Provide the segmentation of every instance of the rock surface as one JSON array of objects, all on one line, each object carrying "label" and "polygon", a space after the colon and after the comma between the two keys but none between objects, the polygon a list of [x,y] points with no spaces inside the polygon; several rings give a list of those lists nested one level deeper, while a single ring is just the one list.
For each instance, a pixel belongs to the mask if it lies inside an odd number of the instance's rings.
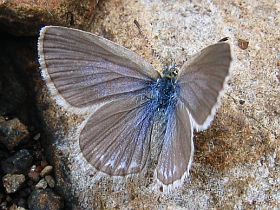
[{"label": "rock surface", "polygon": [[29,151],[25,149],[23,149],[19,151],[12,156],[8,158],[5,160],[1,161],[1,169],[6,173],[27,173],[29,170],[32,164],[33,158]]},{"label": "rock surface", "polygon": [[[14,35],[36,35],[41,25],[50,24],[58,24],[77,27],[96,33],[135,51],[156,67],[160,71],[163,65],[169,63],[174,59],[179,66],[193,54],[204,47],[228,36],[234,56],[232,68],[233,73],[224,97],[222,105],[212,126],[207,131],[195,134],[195,155],[190,177],[180,190],[168,195],[152,190],[152,171],[145,177],[137,177],[133,180],[114,179],[98,174],[83,158],[79,150],[78,140],[75,135],[76,128],[84,118],[65,112],[54,103],[45,88],[41,93],[42,82],[36,82],[40,112],[46,123],[45,130],[48,135],[41,137],[53,164],[58,189],[64,195],[68,205],[75,209],[110,209],[115,208],[130,209],[174,209],[179,208],[198,209],[277,209],[280,205],[279,191],[280,181],[279,155],[280,93],[280,35],[279,2],[271,0],[253,1],[230,0],[226,1],[172,1],[158,0],[152,1],[109,0],[100,2],[94,17],[90,8],[94,8],[96,1],[83,1],[75,4],[71,0],[64,4],[59,1],[50,1],[49,5],[42,1],[10,1],[1,1],[0,6],[0,29]],[[21,83],[12,83],[13,76],[9,68],[0,83],[1,93],[18,90],[16,97],[0,95],[1,103],[10,102],[0,107],[0,115],[12,112],[26,96],[28,92]],[[35,190],[29,200],[29,208],[40,209],[37,199],[42,196],[53,197],[45,194],[53,194],[48,190]],[[15,61],[12,55],[10,60],[0,59],[1,64]],[[22,70],[27,72],[34,67],[34,61],[28,68]],[[8,200],[1,200],[1,206],[7,206]],[[1,149],[0,155],[7,157]],[[82,5],[87,5],[85,11]],[[91,2],[94,7],[90,7]]]},{"label": "rock surface", "polygon": [[54,193],[53,191],[49,189],[44,189],[46,190],[34,190],[31,194],[28,200],[28,205],[29,209],[34,210],[41,210],[45,209],[52,210],[62,210],[64,206],[64,204],[62,198]]},{"label": "rock surface", "polygon": [[6,121],[2,116],[2,119],[0,119],[0,143],[4,144],[7,148],[8,150],[12,150],[21,143],[28,137],[29,133],[26,126],[20,122],[17,118],[10,120]]},{"label": "rock surface", "polygon": [[1,30],[17,36],[35,36],[43,25],[60,25],[82,27],[87,27],[85,20],[91,20],[93,17],[95,8],[97,4],[98,0],[87,0],[77,1],[71,0],[61,1],[63,0],[47,1],[41,0],[35,1],[29,0],[23,1],[19,0],[9,1],[3,0],[5,1],[0,1],[0,26]]},{"label": "rock surface", "polygon": [[[77,136],[75,134],[76,129],[83,119],[70,113],[66,113],[55,104],[53,100],[47,97],[43,98],[44,102],[49,101],[51,105],[42,111],[45,120],[54,138],[55,146],[49,146],[49,152],[53,158],[55,172],[59,187],[69,201],[76,205],[85,209],[114,208],[146,208],[155,209],[164,208],[209,209],[213,208],[222,209],[245,209],[249,208],[266,209],[272,209],[280,206],[279,189],[280,180],[279,163],[280,85],[277,75],[279,75],[280,45],[279,11],[280,5],[271,0],[265,1],[242,1],[238,0],[222,1],[182,1],[170,2],[162,0],[150,1],[109,0],[101,2],[95,16],[94,23],[88,30],[107,38],[135,51],[156,67],[160,71],[165,63],[175,60],[179,67],[190,56],[204,47],[214,43],[225,37],[229,38],[233,53],[232,76],[227,88],[222,105],[210,129],[195,135],[195,155],[190,177],[185,183],[181,189],[167,195],[153,190],[151,178],[140,177],[135,180],[125,179],[115,179],[98,174],[84,159],[80,153]],[[71,196],[76,197],[72,201]]]}]

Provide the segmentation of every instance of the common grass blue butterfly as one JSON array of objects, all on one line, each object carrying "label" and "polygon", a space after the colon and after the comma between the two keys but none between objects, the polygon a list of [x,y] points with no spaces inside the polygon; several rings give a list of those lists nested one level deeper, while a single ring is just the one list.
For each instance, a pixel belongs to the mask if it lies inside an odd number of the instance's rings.
[{"label": "common grass blue butterfly", "polygon": [[79,135],[79,145],[85,159],[98,170],[113,176],[122,176],[140,173],[146,163],[150,153],[150,145],[154,122],[157,115],[163,114],[166,124],[163,134],[162,148],[158,158],[158,163],[154,173],[157,181],[167,188],[178,185],[189,172],[194,151],[193,140],[193,128],[199,131],[206,129],[212,121],[229,74],[229,69],[231,61],[231,55],[229,43],[220,42],[207,47],[193,57],[182,66],[177,73],[175,66],[167,68],[161,73],[157,72],[150,64],[133,52],[106,39],[84,31],[57,26],[47,26],[41,29],[38,45],[39,57],[42,74],[52,94],[60,98],[59,103],[68,111],[99,106],[91,115]]}]

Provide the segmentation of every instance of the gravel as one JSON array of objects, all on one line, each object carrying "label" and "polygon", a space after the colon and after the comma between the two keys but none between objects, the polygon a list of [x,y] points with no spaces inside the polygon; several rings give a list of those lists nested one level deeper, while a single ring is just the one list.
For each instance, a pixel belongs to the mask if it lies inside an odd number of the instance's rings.
[{"label": "gravel", "polygon": [[0,116],[0,166],[0,210],[23,210],[27,209],[42,210],[44,209],[55,210],[64,208],[63,198],[58,195],[53,190],[56,183],[55,179],[53,177],[53,166],[50,165],[46,159],[40,142],[41,134],[35,130],[29,134],[28,130],[32,130],[32,126],[31,128],[23,124],[16,118],[10,120]]},{"label": "gravel", "polygon": [[22,187],[24,182],[25,182],[25,176],[22,174],[8,174],[4,176],[2,180],[3,181],[3,185],[5,189],[8,194],[10,193],[14,193],[19,190],[18,189]]},{"label": "gravel", "polygon": [[54,193],[51,189],[46,189],[42,190],[38,189],[35,189],[31,194],[29,198],[28,199],[28,205],[29,209],[36,210],[48,209],[49,210],[58,210],[63,209],[64,205],[62,198]]}]

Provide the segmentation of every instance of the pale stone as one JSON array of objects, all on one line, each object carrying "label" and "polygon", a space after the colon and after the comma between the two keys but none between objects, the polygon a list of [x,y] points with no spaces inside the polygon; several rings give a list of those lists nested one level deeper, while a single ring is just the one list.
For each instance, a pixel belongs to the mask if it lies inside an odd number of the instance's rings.
[{"label": "pale stone", "polygon": [[[165,194],[152,189],[153,183],[151,177],[153,173],[152,169],[148,169],[148,175],[136,177],[134,181],[127,179],[113,179],[102,174],[96,173],[95,169],[85,161],[79,148],[78,139],[75,132],[84,118],[63,112],[52,102],[53,106],[42,112],[48,126],[56,135],[55,147],[51,146],[55,163],[55,173],[59,176],[57,184],[64,192],[68,199],[73,196],[80,206],[85,209],[97,208],[144,209],[245,209],[249,208],[264,209],[272,209],[280,206],[279,188],[280,184],[279,152],[280,118],[280,83],[278,77],[279,73],[280,47],[280,25],[279,12],[280,4],[273,0],[261,1],[254,0],[250,1],[233,0],[227,1],[204,1],[196,0],[190,1],[142,0],[138,1],[122,0],[108,0],[102,2],[98,9],[90,31],[110,39],[138,53],[160,71],[165,63],[175,60],[179,67],[192,55],[208,45],[215,43],[224,37],[228,37],[233,52],[232,76],[226,89],[226,93],[222,100],[222,104],[212,125],[208,130],[195,135],[195,154],[190,176],[184,183],[180,190],[176,190],[170,194]],[[242,49],[237,45],[240,39],[249,42],[247,48]],[[60,167],[67,171],[63,176]],[[134,23],[134,19],[138,21],[138,26]]]}]

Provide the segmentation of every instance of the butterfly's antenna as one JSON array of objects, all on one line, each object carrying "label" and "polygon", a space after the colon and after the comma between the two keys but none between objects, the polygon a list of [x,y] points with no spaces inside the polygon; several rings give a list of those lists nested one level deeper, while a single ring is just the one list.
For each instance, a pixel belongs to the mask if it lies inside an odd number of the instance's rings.
[{"label": "butterfly's antenna", "polygon": [[[49,3],[47,0],[45,7],[44,8],[47,12],[48,13],[53,17],[53,15],[49,9],[50,8]],[[34,3],[35,3],[35,2],[34,1]]]},{"label": "butterfly's antenna", "polygon": [[154,50],[156,49],[153,49],[153,46],[147,37],[143,32],[141,28],[141,26],[137,20],[135,18],[134,23],[138,29],[139,33],[152,48],[152,54],[156,57],[161,61],[164,59]]}]

